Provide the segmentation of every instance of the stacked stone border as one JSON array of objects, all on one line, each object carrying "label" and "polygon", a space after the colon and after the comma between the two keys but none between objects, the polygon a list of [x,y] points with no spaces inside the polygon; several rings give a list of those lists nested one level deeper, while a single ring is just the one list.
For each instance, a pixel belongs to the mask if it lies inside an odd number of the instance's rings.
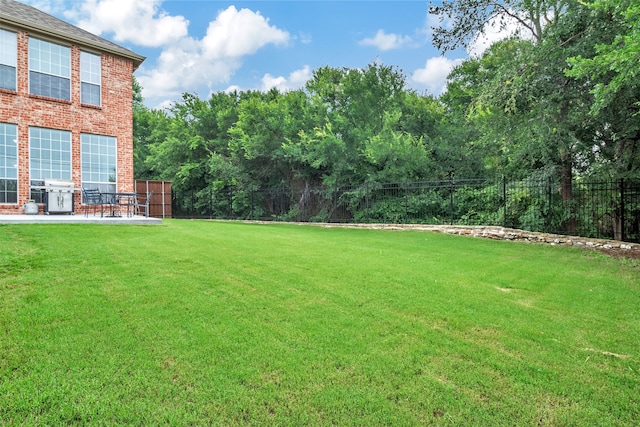
[{"label": "stacked stone border", "polygon": [[[614,253],[640,259],[640,244],[613,240],[590,238],[549,233],[534,232],[497,226],[434,225],[414,224],[366,224],[342,223],[285,222],[246,220],[241,222],[264,224],[281,224],[286,223],[300,225],[320,226],[327,228],[346,228],[392,230],[410,230],[436,232],[455,235],[485,238],[496,240],[514,241],[544,244],[560,246],[574,246],[582,248],[600,250],[610,253]],[[216,221],[227,221],[225,220],[212,220]]]},{"label": "stacked stone border", "polygon": [[399,224],[358,224],[324,223],[319,225],[330,227],[366,228],[374,229],[395,230],[411,230],[437,232],[456,235],[487,238],[497,240],[529,242],[553,245],[572,246],[595,249],[630,251],[634,254],[640,254],[640,244],[620,241],[590,238],[528,231],[497,226],[479,226],[445,225]]}]

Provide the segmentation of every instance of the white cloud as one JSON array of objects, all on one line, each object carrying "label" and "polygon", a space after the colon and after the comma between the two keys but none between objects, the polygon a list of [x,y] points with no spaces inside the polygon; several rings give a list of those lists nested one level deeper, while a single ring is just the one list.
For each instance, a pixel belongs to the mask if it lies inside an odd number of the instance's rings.
[{"label": "white cloud", "polygon": [[[227,82],[242,65],[244,56],[252,55],[267,45],[285,45],[292,39],[289,33],[270,24],[269,19],[254,11],[230,6],[223,10],[209,24],[205,35],[199,39],[189,35],[189,21],[183,16],[173,16],[162,9],[163,0],[80,0],[63,13],[66,18],[87,31],[100,35],[113,35],[113,40],[119,43],[129,43],[140,46],[161,48],[161,52],[154,64],[149,59],[136,71],[136,76],[142,87],[146,102],[157,105],[165,105],[166,99],[177,99],[183,92],[200,90]],[[27,0],[35,5],[53,8],[59,3],[54,0]]]},{"label": "white cloud", "polygon": [[268,20],[258,13],[247,9],[237,10],[233,5],[219,13],[215,20],[209,24],[206,35],[200,40],[189,37],[183,37],[168,44],[161,53],[153,69],[144,66],[135,74],[143,88],[143,95],[149,102],[161,98],[176,98],[188,88],[205,88],[227,82],[242,65],[242,58],[255,53],[260,49],[270,44],[286,44],[289,40],[289,33],[268,24]]},{"label": "white cloud", "polygon": [[308,44],[312,43],[313,38],[312,38],[311,34],[303,32],[300,32],[298,35],[297,40],[298,40],[303,44]]},{"label": "white cloud", "polygon": [[174,101],[166,100],[151,108],[153,108],[159,110],[168,110],[174,105]]},{"label": "white cloud", "polygon": [[386,34],[384,30],[381,29],[377,31],[375,36],[371,38],[366,38],[360,41],[359,44],[365,46],[373,46],[383,51],[391,50],[400,48],[412,42],[411,37],[394,34]]},{"label": "white cloud", "polygon": [[66,17],[75,21],[79,27],[95,34],[113,33],[114,40],[119,43],[128,42],[141,46],[157,47],[162,46],[187,36],[189,21],[182,16],[171,16],[161,9],[162,0],[133,1],[129,0],[85,0],[75,8],[65,13]]},{"label": "white cloud", "polygon": [[290,38],[289,33],[268,24],[269,20],[265,18],[258,12],[254,12],[248,9],[237,10],[234,6],[229,6],[226,10],[222,11],[215,20],[209,24],[206,35],[202,41],[204,56],[211,59],[222,58],[233,58],[253,54],[262,47],[268,44],[286,44]]},{"label": "white cloud", "polygon": [[470,57],[479,57],[493,44],[498,41],[508,38],[514,34],[515,30],[511,28],[506,28],[502,29],[486,25],[482,32],[478,33],[473,41],[471,41],[467,49]]},{"label": "white cloud", "polygon": [[301,89],[312,76],[312,69],[308,66],[301,68],[303,69],[296,70],[289,74],[288,79],[282,76],[276,77],[266,73],[262,79],[262,86],[261,90],[267,91],[274,87],[282,91]]},{"label": "white cloud", "polygon": [[198,48],[188,50],[181,47],[173,46],[162,51],[156,65],[153,69],[142,68],[136,75],[143,89],[144,98],[171,97],[176,97],[189,88],[207,87],[228,81],[236,70],[241,66],[241,61],[236,58],[228,58],[211,61],[204,60],[202,53]]},{"label": "white cloud", "polygon": [[[240,86],[236,85],[231,85],[225,89],[224,92],[228,94],[235,92],[240,92],[243,90]],[[209,94],[212,95],[212,93]]]},{"label": "white cloud", "polygon": [[481,32],[477,34],[475,38],[469,45],[467,51],[471,57],[479,57],[493,44],[498,41],[508,38],[516,34],[525,39],[533,39],[533,35],[530,30],[526,27],[514,17],[503,18],[502,22],[500,18],[496,17],[487,22]]},{"label": "white cloud", "polygon": [[272,75],[268,73],[263,76],[262,81],[263,85],[261,90],[266,91],[270,90],[270,89],[275,87],[281,90],[285,89],[286,82],[287,82],[285,78],[281,76],[277,77],[270,76]]},{"label": "white cloud", "polygon": [[434,57],[427,60],[424,68],[422,68],[415,70],[411,77],[412,81],[427,88],[432,93],[437,96],[443,93],[446,87],[446,78],[453,68],[463,62],[463,59],[450,59],[440,56],[442,57]]}]

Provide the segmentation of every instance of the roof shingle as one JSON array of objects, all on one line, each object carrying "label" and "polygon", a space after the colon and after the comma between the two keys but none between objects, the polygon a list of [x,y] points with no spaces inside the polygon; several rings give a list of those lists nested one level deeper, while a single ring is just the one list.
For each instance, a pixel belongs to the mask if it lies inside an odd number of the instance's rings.
[{"label": "roof shingle", "polygon": [[145,57],[103,38],[93,34],[34,8],[14,0],[0,0],[0,25],[5,24],[11,25],[31,31],[40,33],[75,42],[75,43],[127,58],[133,61],[135,69],[144,61]]}]

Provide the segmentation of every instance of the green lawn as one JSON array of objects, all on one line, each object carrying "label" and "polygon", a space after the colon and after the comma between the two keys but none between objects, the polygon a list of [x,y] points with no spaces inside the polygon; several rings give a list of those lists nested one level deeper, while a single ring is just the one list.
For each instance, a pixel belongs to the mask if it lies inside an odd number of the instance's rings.
[{"label": "green lawn", "polygon": [[167,220],[160,226],[56,225],[0,225],[0,425],[302,425],[319,425],[636,426],[640,424],[640,269],[637,264],[585,250],[479,239],[422,232],[342,229],[276,224],[267,225]]}]

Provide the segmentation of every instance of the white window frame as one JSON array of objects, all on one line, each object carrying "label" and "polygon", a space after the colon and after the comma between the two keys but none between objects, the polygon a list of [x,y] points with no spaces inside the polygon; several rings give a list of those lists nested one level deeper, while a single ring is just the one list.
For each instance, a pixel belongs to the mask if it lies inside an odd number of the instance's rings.
[{"label": "white window frame", "polygon": [[112,136],[85,133],[81,133],[81,178],[83,187],[92,189],[96,188],[103,192],[116,192],[117,184],[117,138]]},{"label": "white window frame", "polygon": [[[37,127],[29,127],[29,162],[30,186],[40,186],[44,184],[44,180],[53,179],[71,180],[73,164],[72,155],[72,136],[70,131]],[[30,198],[42,203],[42,191],[32,189]]]},{"label": "white window frame", "polygon": [[17,204],[18,200],[17,182],[18,178],[18,126],[10,123],[0,123],[0,203],[5,204]]},{"label": "white window frame", "polygon": [[[100,55],[82,51],[80,53],[80,69],[81,91],[81,104],[96,106],[101,106],[102,100],[101,69],[102,59]],[[94,89],[97,87],[97,100],[94,99],[95,94],[87,89],[91,88]]]},{"label": "white window frame", "polygon": [[[32,37],[29,37],[29,93],[33,95],[39,96],[71,102],[71,48],[69,47]],[[46,84],[39,84],[40,79],[45,80]]]},{"label": "white window frame", "polygon": [[13,70],[13,83],[8,85],[3,85],[3,79],[0,77],[0,88],[13,91],[17,91],[17,33],[0,28],[0,73],[9,73]]}]

